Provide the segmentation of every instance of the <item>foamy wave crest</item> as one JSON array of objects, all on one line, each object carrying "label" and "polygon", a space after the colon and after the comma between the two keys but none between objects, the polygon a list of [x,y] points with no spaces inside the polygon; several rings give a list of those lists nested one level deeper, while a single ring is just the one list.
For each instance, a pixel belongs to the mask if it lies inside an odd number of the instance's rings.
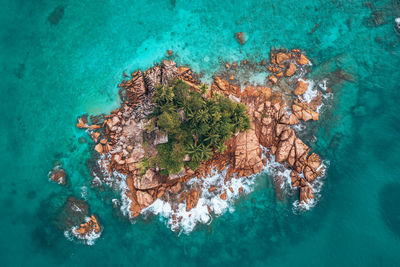
[{"label": "foamy wave crest", "polygon": [[[101,172],[102,179],[94,173],[93,183],[102,184],[103,182],[108,186],[112,188],[116,191],[121,191],[121,203],[120,207],[121,211],[124,216],[130,216],[130,212],[129,209],[131,205],[131,201],[127,195],[128,187],[126,182],[127,176],[118,172],[114,170],[114,171],[110,172],[110,168],[107,167],[111,159],[111,154],[101,154],[99,159],[97,160],[97,164]],[[113,199],[113,205],[115,202]]]},{"label": "foamy wave crest", "polygon": [[310,80],[306,79],[306,80],[301,78],[299,81],[303,81],[304,83],[308,83],[308,86],[306,91],[302,96],[303,100],[308,103],[318,95],[318,91],[315,87],[315,82],[312,80]]},{"label": "foamy wave crest", "polygon": [[[282,163],[276,162],[275,157],[275,155],[270,154],[270,158],[268,159],[267,157],[267,163],[265,169],[267,174],[273,177],[275,183],[278,182],[281,189],[288,193],[286,189],[291,188],[291,179],[290,174],[291,170],[285,167]],[[264,151],[267,150],[266,148]]]},{"label": "foamy wave crest", "polygon": [[[190,233],[198,223],[207,224],[212,222],[213,214],[217,216],[221,215],[228,211],[233,213],[234,209],[233,203],[240,195],[239,191],[242,191],[242,194],[248,194],[253,190],[253,186],[255,179],[255,175],[248,177],[241,177],[233,178],[229,181],[225,182],[224,180],[228,168],[221,172],[213,170],[211,175],[202,179],[196,178],[192,179],[186,184],[190,186],[200,186],[202,190],[201,195],[196,206],[189,211],[186,211],[186,204],[184,203],[179,204],[177,209],[173,210],[170,204],[158,198],[153,204],[142,211],[142,214],[151,213],[158,215],[165,221],[170,228],[175,231],[179,230],[186,234]],[[217,188],[214,192],[209,192],[209,187],[215,187]],[[220,194],[226,193],[226,200],[221,199]]]}]

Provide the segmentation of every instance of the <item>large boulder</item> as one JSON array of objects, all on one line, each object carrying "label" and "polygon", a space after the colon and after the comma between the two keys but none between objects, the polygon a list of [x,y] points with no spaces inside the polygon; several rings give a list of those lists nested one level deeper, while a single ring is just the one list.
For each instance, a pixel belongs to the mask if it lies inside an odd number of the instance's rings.
[{"label": "large boulder", "polygon": [[310,64],[310,61],[305,55],[301,54],[300,55],[297,60],[296,59],[297,64],[301,65],[305,65]]},{"label": "large boulder", "polygon": [[302,81],[304,80],[299,80],[296,88],[294,91],[294,94],[298,96],[299,95],[300,95],[304,94],[307,90],[309,83]]},{"label": "large boulder", "polygon": [[308,185],[306,185],[300,188],[300,202],[307,203],[314,198],[313,191],[313,189]]},{"label": "large boulder", "polygon": [[142,209],[151,205],[154,201],[154,200],[150,194],[144,191],[137,191],[136,193],[137,201],[140,206]]},{"label": "large boulder", "polygon": [[156,187],[160,185],[160,182],[157,176],[153,170],[151,169],[147,169],[144,175],[140,176],[136,176],[134,179],[134,187],[140,190],[145,190],[150,189]]},{"label": "large boulder", "polygon": [[161,71],[161,83],[162,85],[166,85],[169,81],[177,78],[178,74],[178,69],[175,62],[173,61],[169,61],[165,60],[162,62]]},{"label": "large boulder", "polygon": [[291,62],[289,65],[288,69],[286,71],[285,75],[288,77],[293,76],[296,70],[296,66],[295,63]]},{"label": "large boulder", "polygon": [[158,66],[154,66],[154,67],[147,70],[144,74],[144,78],[147,89],[149,93],[153,93],[155,89],[155,86],[161,83],[161,68]]},{"label": "large boulder", "polygon": [[293,114],[300,120],[300,119],[305,121],[312,120],[318,120],[319,118],[319,114],[311,109],[307,103],[294,102],[296,103],[292,105]]},{"label": "large boulder", "polygon": [[290,56],[287,54],[282,52],[278,52],[280,53],[277,53],[276,58],[276,62],[278,65],[290,59]]},{"label": "large boulder", "polygon": [[263,164],[261,158],[261,150],[259,142],[255,132],[255,126],[253,122],[251,127],[248,131],[239,133],[235,139],[235,146],[234,163],[235,171],[241,176],[248,176],[260,172],[263,168]]},{"label": "large boulder", "polygon": [[277,163],[278,162],[283,162],[287,160],[294,144],[296,138],[295,135],[294,131],[291,129],[287,129],[282,133],[280,141],[277,147],[277,149],[275,153]]},{"label": "large boulder", "polygon": [[188,193],[186,197],[186,211],[189,211],[196,206],[200,197],[202,192],[201,189],[196,188],[192,188]]}]

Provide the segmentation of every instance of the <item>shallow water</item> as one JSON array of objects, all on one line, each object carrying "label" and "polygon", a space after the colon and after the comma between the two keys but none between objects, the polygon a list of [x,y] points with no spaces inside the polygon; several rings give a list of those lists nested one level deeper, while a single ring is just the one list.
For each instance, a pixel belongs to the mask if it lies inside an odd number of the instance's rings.
[{"label": "shallow water", "polygon": [[[0,11],[1,112],[2,116],[0,138],[2,181],[0,188],[1,233],[0,252],[1,265],[111,265],[186,266],[223,264],[287,266],[296,264],[314,266],[398,266],[400,262],[400,236],[398,226],[398,197],[400,144],[396,141],[400,131],[399,85],[400,39],[393,27],[395,17],[400,17],[400,2],[396,0],[362,2],[358,1],[317,1],[306,0],[296,4],[292,1],[199,1],[189,4],[185,1],[2,1]],[[319,140],[315,143],[305,142],[330,163],[320,202],[310,212],[294,215],[290,204],[275,200],[273,188],[267,176],[260,177],[253,192],[239,200],[234,206],[235,211],[216,218],[211,224],[198,226],[190,235],[173,233],[158,217],[140,218],[134,225],[122,219],[113,211],[109,194],[91,188],[89,171],[86,162],[90,155],[88,144],[80,144],[77,139],[87,134],[75,128],[76,118],[82,114],[107,112],[118,106],[117,86],[123,72],[146,67],[163,58],[167,49],[177,52],[176,61],[190,65],[197,71],[203,71],[206,77],[219,67],[219,62],[245,59],[260,60],[268,55],[270,47],[302,48],[313,62],[313,71],[308,78],[320,78],[339,68],[351,74],[354,81],[343,81],[334,86],[335,101],[325,106],[320,121],[307,124]],[[87,199],[93,212],[99,215],[104,231],[93,247],[68,241],[52,222],[57,209],[69,195],[81,196],[83,185],[87,188]],[[69,185],[65,188],[48,181],[47,174],[56,159],[62,163],[68,173]],[[235,41],[234,32],[247,31],[249,39],[243,47]]]}]

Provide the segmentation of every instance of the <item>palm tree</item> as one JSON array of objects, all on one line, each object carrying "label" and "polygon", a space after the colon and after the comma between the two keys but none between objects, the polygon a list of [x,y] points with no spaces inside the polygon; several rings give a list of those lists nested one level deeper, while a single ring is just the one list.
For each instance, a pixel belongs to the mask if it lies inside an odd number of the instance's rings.
[{"label": "palm tree", "polygon": [[208,146],[204,146],[206,145],[202,144],[201,143],[200,148],[201,161],[206,161],[212,157],[212,151],[210,147]]},{"label": "palm tree", "polygon": [[209,118],[209,114],[207,110],[206,109],[202,109],[198,111],[196,115],[196,119],[200,122],[204,122],[203,123],[207,122]]},{"label": "palm tree", "polygon": [[199,87],[199,90],[201,94],[205,94],[208,88],[209,87],[205,84],[201,84]]},{"label": "palm tree", "polygon": [[155,97],[155,101],[159,104],[162,104],[170,102],[172,102],[174,98],[174,95],[173,88],[169,86],[164,86],[157,88],[157,89]]},{"label": "palm tree", "polygon": [[218,144],[221,139],[220,135],[218,134],[212,133],[203,140],[209,142],[210,145]]},{"label": "palm tree", "polygon": [[200,162],[201,160],[201,149],[200,145],[197,144],[197,141],[193,142],[195,143],[190,144],[187,148],[187,152],[190,156],[192,161],[196,161]]},{"label": "palm tree", "polygon": [[227,148],[225,144],[221,141],[222,142],[216,143],[215,150],[218,154],[219,153],[223,154]]}]

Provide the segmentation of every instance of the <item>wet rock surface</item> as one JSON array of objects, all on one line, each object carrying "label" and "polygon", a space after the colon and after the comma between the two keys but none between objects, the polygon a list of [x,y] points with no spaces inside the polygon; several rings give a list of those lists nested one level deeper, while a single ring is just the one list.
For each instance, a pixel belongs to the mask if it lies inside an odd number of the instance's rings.
[{"label": "wet rock surface", "polygon": [[80,199],[73,197],[75,196],[70,196],[61,208],[56,220],[59,228],[64,231],[69,229],[84,222],[85,222],[85,218],[89,215],[89,206],[85,200]]},{"label": "wet rock surface", "polygon": [[[147,159],[157,156],[156,146],[168,141],[168,136],[156,127],[151,117],[155,104],[152,100],[156,85],[164,85],[173,79],[180,78],[194,90],[199,90],[200,83],[189,67],[176,65],[174,61],[165,61],[144,71],[139,70],[131,74],[130,78],[119,84],[122,103],[121,107],[104,116],[93,124],[84,116],[78,119],[77,127],[88,129],[94,143],[93,147],[97,158],[97,165],[93,170],[97,183],[104,183],[111,186],[121,182],[127,184],[123,194],[129,201],[129,217],[134,218],[141,214],[142,210],[150,206],[158,199],[170,203],[172,210],[176,210],[180,204],[184,204],[187,212],[195,207],[204,191],[210,194],[219,194],[220,199],[226,200],[229,192],[223,191],[212,185],[204,190],[194,183],[187,183],[195,177],[202,178],[210,175],[213,169],[219,171],[226,170],[225,182],[236,177],[247,177],[260,172],[272,157],[285,168],[292,170],[289,183],[292,190],[297,190],[300,203],[308,203],[314,199],[313,183],[323,174],[321,160],[316,153],[310,154],[310,148],[296,136],[293,126],[303,121],[318,120],[319,116],[317,110],[322,98],[320,94],[309,102],[305,101],[302,95],[307,93],[308,87],[305,76],[311,65],[310,60],[298,49],[291,50],[271,50],[269,64],[265,61],[256,66],[246,60],[241,63],[224,64],[225,74],[213,76],[213,82],[204,97],[211,97],[217,93],[237,102],[244,103],[251,121],[251,126],[249,130],[237,133],[224,143],[228,149],[222,154],[214,153],[211,159],[200,164],[197,170],[193,171],[186,167],[176,174],[164,177],[157,166],[148,166]],[[267,68],[273,76],[264,86],[254,86],[248,85],[242,88],[232,71],[240,71],[240,67],[247,68]],[[276,182],[277,191],[285,184],[284,178],[277,177]],[[282,198],[283,192],[277,192],[278,197]]]},{"label": "wet rock surface", "polygon": [[56,165],[49,174],[49,178],[53,181],[59,184],[65,186],[67,182],[66,179],[66,173],[64,169],[59,165]]}]

